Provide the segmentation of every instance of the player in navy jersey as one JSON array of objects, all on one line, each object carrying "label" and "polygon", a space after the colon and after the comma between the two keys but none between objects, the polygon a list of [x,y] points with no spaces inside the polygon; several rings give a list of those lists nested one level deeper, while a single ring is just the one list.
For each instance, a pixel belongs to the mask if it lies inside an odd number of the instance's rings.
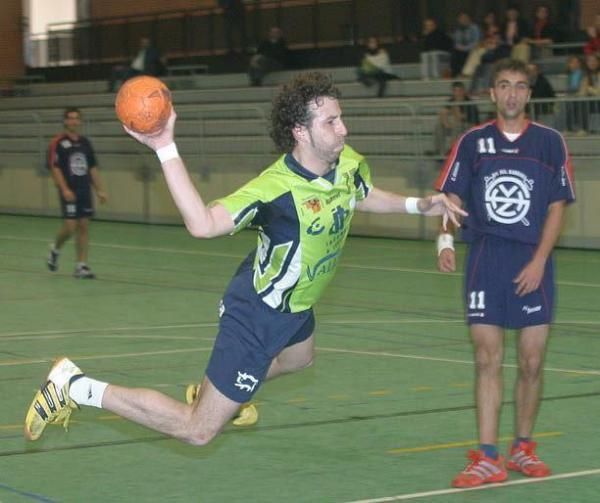
[{"label": "player in navy jersey", "polygon": [[76,232],[77,263],[74,276],[83,279],[92,279],[96,277],[87,264],[89,236],[89,220],[94,214],[94,208],[91,188],[93,187],[100,202],[105,202],[107,195],[103,190],[97,167],[96,157],[90,141],[79,133],[81,122],[81,111],[76,108],[68,108],[63,113],[64,131],[53,138],[49,146],[48,159],[48,167],[58,190],[64,223],[51,246],[47,261],[48,269],[55,272],[58,268],[59,249]]},{"label": "player in navy jersey", "polygon": [[[528,120],[524,111],[531,94],[527,67],[520,61],[502,60],[494,67],[490,91],[491,99],[496,104],[497,118],[467,131],[454,145],[436,183],[436,189],[445,193],[458,204],[462,204],[469,214],[463,221],[463,236],[468,245],[464,282],[466,316],[474,348],[476,368],[476,396],[480,447],[469,453],[470,463],[451,483],[456,487],[471,487],[491,482],[501,482],[507,479],[507,468],[532,477],[542,477],[550,474],[549,467],[536,456],[532,433],[541,395],[543,362],[554,305],[554,274],[551,252],[559,236],[566,204],[574,201],[573,173],[565,141],[557,131]],[[515,390],[515,434],[506,464],[497,447],[499,418],[503,389],[502,370],[504,329],[518,329],[518,375]],[[445,272],[456,270],[452,234],[442,233],[438,238],[438,268]]]},{"label": "player in navy jersey", "polygon": [[211,238],[232,234],[252,225],[257,229],[257,244],[240,266],[229,284],[219,307],[219,329],[199,392],[188,405],[155,390],[118,386],[87,377],[73,362],[64,357],[55,363],[42,387],[36,394],[27,412],[24,433],[31,440],[39,439],[48,423],[67,423],[72,410],[84,405],[103,408],[130,420],[193,445],[203,446],[211,441],[266,380],[308,367],[314,359],[315,320],[312,308],[334,276],[355,210],[376,213],[418,213],[434,216],[443,215],[458,223],[457,214],[465,214],[442,193],[418,199],[383,191],[372,184],[368,160],[344,143],[347,133],[338,99],[340,94],[327,75],[313,72],[298,75],[278,93],[273,102],[271,136],[283,154],[261,173],[230,195],[206,205],[194,186],[174,142],[175,112],[161,132],[154,135],[129,134],[156,152],[169,190],[190,234],[198,238]]}]

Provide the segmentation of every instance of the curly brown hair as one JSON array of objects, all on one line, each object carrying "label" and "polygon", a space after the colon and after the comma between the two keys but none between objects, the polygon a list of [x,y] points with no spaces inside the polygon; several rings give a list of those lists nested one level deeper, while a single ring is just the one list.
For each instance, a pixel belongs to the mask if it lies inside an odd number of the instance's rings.
[{"label": "curly brown hair", "polygon": [[274,97],[271,113],[271,124],[269,133],[277,148],[282,152],[289,153],[296,147],[296,141],[293,134],[293,130],[297,125],[309,126],[313,118],[310,107],[311,103],[315,102],[319,104],[321,99],[326,97],[339,99],[341,94],[338,88],[334,86],[331,77],[319,72],[308,72],[299,74],[291,81],[283,86],[280,92]]}]

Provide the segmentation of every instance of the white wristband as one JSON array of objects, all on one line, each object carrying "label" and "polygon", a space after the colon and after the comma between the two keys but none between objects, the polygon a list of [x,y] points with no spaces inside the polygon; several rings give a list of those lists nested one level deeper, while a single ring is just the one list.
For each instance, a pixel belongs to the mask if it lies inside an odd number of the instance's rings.
[{"label": "white wristband", "polygon": [[405,201],[406,212],[409,214],[421,214],[421,212],[418,207],[418,202],[420,198],[411,197],[407,197]]},{"label": "white wristband", "polygon": [[454,250],[454,238],[452,234],[447,233],[443,233],[438,235],[437,242],[437,251],[439,256],[444,249],[449,249]]},{"label": "white wristband", "polygon": [[168,145],[163,147],[156,150],[156,154],[158,157],[161,164],[173,159],[180,157],[177,148],[176,144],[173,142]]}]

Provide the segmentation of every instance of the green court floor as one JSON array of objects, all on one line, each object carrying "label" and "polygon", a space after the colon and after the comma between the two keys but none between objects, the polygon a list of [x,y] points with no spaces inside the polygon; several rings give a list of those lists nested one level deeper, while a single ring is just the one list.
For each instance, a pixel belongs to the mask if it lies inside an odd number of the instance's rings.
[{"label": "green court floor", "polygon": [[[238,263],[254,245],[255,234],[247,231],[233,238],[202,241],[191,239],[182,227],[93,222],[90,264],[99,277],[94,281],[72,279],[74,254],[72,242],[66,245],[57,274],[45,270],[47,246],[61,222],[57,219],[0,216],[0,502],[331,502],[335,503],[400,501],[439,502],[600,502],[600,333],[600,252],[559,249],[557,255],[559,290],[557,318],[547,356],[544,396],[536,429],[540,455],[555,471],[549,479],[531,480],[512,473],[507,483],[473,491],[450,490],[449,481],[465,464],[466,451],[476,443],[472,354],[462,316],[460,273],[445,275],[435,272],[433,243],[351,237],[337,276],[317,308],[317,359],[311,369],[267,383],[258,394],[259,424],[247,428],[231,427],[207,448],[196,448],[171,440],[101,410],[86,408],[73,414],[69,432],[52,425],[38,442],[25,442],[21,426],[27,406],[55,356],[68,355],[93,377],[122,385],[152,387],[182,399],[185,385],[201,378],[216,331],[218,299]],[[512,388],[515,375],[514,334],[507,335],[505,405],[501,421],[502,446],[505,450],[512,433]]]}]

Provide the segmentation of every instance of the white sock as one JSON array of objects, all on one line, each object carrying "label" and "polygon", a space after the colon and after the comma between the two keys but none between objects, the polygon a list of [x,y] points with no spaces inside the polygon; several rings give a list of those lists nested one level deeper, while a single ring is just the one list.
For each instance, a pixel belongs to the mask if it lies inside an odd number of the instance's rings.
[{"label": "white sock", "polygon": [[69,390],[69,395],[77,404],[82,405],[95,406],[93,407],[102,408],[102,399],[108,383],[103,382],[84,376],[71,383]]}]

